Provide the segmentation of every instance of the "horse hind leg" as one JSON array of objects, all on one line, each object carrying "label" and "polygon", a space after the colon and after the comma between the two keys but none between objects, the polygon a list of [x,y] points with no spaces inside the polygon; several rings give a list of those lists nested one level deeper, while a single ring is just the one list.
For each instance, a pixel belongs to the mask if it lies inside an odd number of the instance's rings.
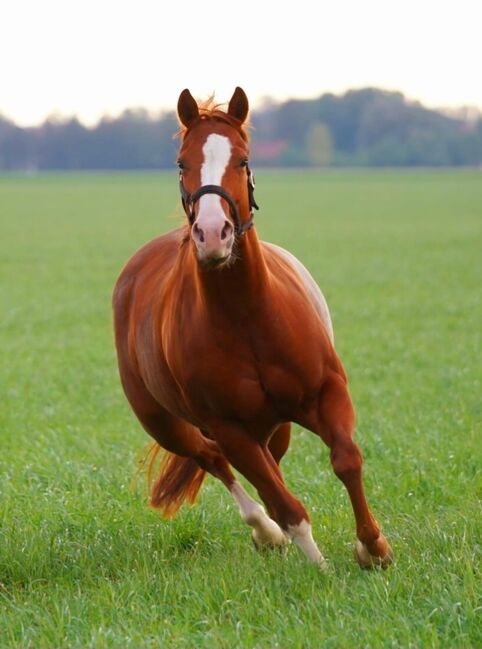
[{"label": "horse hind leg", "polygon": [[323,388],[320,399],[318,425],[312,428],[330,448],[330,458],[334,472],[347,488],[355,516],[357,537],[355,548],[355,557],[362,568],[371,568],[375,566],[387,567],[392,561],[393,557],[392,551],[379,526],[369,509],[365,495],[362,474],[362,457],[359,447],[353,442],[354,418],[353,406],[344,380],[340,376],[336,375],[329,379]]},{"label": "horse hind leg", "polygon": [[[185,500],[194,503],[203,482],[207,468],[199,463],[198,458],[206,454],[211,459],[212,471],[216,470],[216,462],[207,451],[208,442],[197,428],[170,413],[156,401],[145,385],[141,377],[126,364],[121,362],[120,367],[122,383],[129,402],[135,414],[145,430],[155,440],[144,459],[144,463],[148,463],[148,480],[151,505],[167,518],[173,517]],[[165,452],[160,464],[156,467],[156,459],[162,448]],[[153,473],[157,473],[156,478],[152,481]]]},{"label": "horse hind leg", "polygon": [[289,446],[291,434],[291,422],[287,422],[282,424],[276,429],[268,443],[268,448],[276,463],[279,465],[281,460],[284,456]]}]

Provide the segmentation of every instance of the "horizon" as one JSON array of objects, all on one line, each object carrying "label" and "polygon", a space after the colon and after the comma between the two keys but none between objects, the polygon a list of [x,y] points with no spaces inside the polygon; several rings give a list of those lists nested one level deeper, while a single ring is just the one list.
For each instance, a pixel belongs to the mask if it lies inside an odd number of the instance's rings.
[{"label": "horizon", "polygon": [[[482,108],[478,106],[465,104],[448,106],[429,106],[419,98],[407,96],[403,91],[395,88],[387,88],[371,86],[363,86],[361,87],[350,87],[338,92],[328,90],[324,90],[311,96],[290,96],[279,98],[268,96],[261,96],[256,103],[250,102],[250,111],[261,111],[270,106],[277,106],[290,101],[313,101],[319,99],[324,95],[332,95],[340,97],[350,92],[355,92],[370,89],[388,93],[398,93],[402,94],[406,103],[411,104],[419,104],[425,109],[452,116],[465,112],[472,113],[482,116]],[[0,119],[5,119],[20,128],[39,128],[44,124],[50,121],[65,123],[72,120],[77,120],[84,128],[96,128],[103,119],[119,119],[126,111],[145,111],[150,119],[157,119],[170,112],[176,112],[176,105],[155,107],[148,107],[141,105],[127,105],[114,113],[106,113],[99,115],[95,121],[85,120],[80,115],[73,113],[52,112],[36,123],[23,124],[2,111],[0,104]],[[198,101],[202,101],[212,94],[218,99],[218,93],[214,92],[202,97],[195,97]],[[227,103],[230,99],[223,100],[219,98],[222,103]]]}]

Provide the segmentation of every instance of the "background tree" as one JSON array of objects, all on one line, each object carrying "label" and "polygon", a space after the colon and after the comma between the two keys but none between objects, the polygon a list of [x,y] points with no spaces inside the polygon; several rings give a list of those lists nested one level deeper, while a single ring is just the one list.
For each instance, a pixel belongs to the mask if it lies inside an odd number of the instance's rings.
[{"label": "background tree", "polygon": [[326,167],[331,164],[333,152],[333,144],[330,131],[326,124],[319,122],[314,122],[309,130],[306,139],[306,148],[307,158],[310,164],[316,167]]},{"label": "background tree", "polygon": [[[325,94],[313,100],[291,100],[281,103],[266,101],[260,109],[253,111],[251,119],[256,134],[252,147],[253,165],[284,166],[439,166],[482,165],[482,114],[476,110],[461,109],[447,114],[423,107],[420,103],[407,101],[402,93],[366,88],[359,90],[351,90],[340,96]],[[178,144],[172,137],[179,127],[173,111],[154,116],[142,109],[125,110],[118,118],[104,117],[94,128],[87,128],[75,118],[60,119],[52,116],[41,126],[34,128],[20,128],[0,115],[0,170],[93,169],[150,169],[173,168]]]}]

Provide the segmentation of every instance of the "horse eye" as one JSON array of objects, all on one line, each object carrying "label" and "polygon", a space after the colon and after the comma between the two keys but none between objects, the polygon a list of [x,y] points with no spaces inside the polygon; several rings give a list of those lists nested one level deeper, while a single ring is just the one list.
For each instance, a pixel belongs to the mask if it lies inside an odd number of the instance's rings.
[{"label": "horse eye", "polygon": [[177,163],[178,166],[180,170],[184,169],[184,165],[183,162],[178,160]]},{"label": "horse eye", "polygon": [[248,159],[242,159],[240,163],[240,167],[246,167],[248,164]]}]

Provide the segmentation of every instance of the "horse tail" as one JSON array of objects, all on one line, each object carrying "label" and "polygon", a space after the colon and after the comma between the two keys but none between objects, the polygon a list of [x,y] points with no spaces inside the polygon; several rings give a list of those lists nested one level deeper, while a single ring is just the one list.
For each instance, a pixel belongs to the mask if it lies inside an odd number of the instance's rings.
[{"label": "horse tail", "polygon": [[[182,457],[170,452],[165,451],[156,471],[156,460],[161,448],[160,444],[152,443],[144,459],[144,463],[149,461],[147,476],[148,490],[150,497],[150,504],[153,508],[158,509],[163,517],[168,518],[174,517],[182,504],[186,499],[191,505],[195,502],[206,473],[192,457]],[[153,483],[153,471],[157,472],[157,476]]]}]

